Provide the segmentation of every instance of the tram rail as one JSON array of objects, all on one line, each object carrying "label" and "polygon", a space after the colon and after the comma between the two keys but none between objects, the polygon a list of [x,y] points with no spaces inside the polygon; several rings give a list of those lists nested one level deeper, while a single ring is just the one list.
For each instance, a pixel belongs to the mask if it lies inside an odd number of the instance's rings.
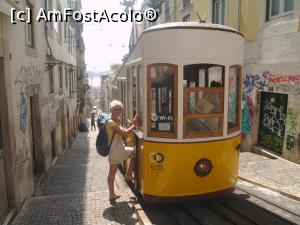
[{"label": "tram rail", "polygon": [[162,224],[166,225],[170,224],[175,225],[220,225],[263,225],[267,224],[278,225],[295,225],[300,224],[300,214],[292,210],[266,198],[264,198],[254,193],[248,192],[237,187],[236,190],[232,193],[210,199],[199,201],[174,204],[151,204],[143,202],[140,202],[140,204],[151,223],[158,225]]}]

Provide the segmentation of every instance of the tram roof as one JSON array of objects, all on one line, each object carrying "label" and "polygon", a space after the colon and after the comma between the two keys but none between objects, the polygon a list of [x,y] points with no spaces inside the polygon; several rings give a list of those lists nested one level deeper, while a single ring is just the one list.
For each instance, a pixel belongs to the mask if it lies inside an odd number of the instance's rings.
[{"label": "tram roof", "polygon": [[194,29],[213,30],[218,30],[222,31],[235,33],[240,35],[243,37],[245,36],[234,28],[218,24],[209,23],[191,22],[173,22],[171,23],[166,23],[153,26],[144,31],[143,33],[151,32],[160,30],[175,29]]}]

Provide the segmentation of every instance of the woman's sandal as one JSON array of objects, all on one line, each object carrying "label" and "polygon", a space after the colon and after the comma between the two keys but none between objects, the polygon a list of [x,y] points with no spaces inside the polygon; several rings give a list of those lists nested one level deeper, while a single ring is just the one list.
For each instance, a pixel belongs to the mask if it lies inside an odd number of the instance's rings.
[{"label": "woman's sandal", "polygon": [[114,196],[110,196],[109,199],[109,200],[111,203],[115,201],[122,196],[118,195],[112,195]]}]

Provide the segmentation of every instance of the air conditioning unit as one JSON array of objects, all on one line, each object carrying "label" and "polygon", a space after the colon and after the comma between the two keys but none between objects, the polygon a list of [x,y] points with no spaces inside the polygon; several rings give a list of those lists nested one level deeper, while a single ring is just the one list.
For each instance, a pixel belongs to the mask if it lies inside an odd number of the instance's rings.
[{"label": "air conditioning unit", "polygon": [[6,0],[11,6],[18,10],[22,10],[24,5],[23,2],[24,4],[23,0]]}]

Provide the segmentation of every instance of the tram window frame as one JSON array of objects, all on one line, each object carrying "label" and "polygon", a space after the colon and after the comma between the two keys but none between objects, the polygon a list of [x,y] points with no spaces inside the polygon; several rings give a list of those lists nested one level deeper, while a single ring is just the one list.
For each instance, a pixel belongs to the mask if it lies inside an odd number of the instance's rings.
[{"label": "tram window frame", "polygon": [[144,110],[143,111],[143,106],[144,98],[143,100],[144,92],[144,82],[142,69],[142,65],[139,64],[137,67],[137,101],[137,115],[139,115],[138,124],[139,125],[138,128],[139,130],[143,131],[143,117],[142,117]]},{"label": "tram window frame", "polygon": [[[183,89],[183,138],[196,138],[215,137],[223,135],[224,105],[224,92],[225,66],[216,64],[191,64],[187,65],[184,65],[184,76],[183,80],[184,84]],[[216,93],[219,97],[219,102],[220,102],[218,111],[204,112],[188,112],[188,100],[191,93],[195,93],[199,98],[200,95]],[[207,126],[207,122],[202,121],[209,120],[218,120],[217,125],[216,131],[206,132],[188,131],[187,121],[192,120],[197,120],[197,119],[201,120],[200,122],[205,126]],[[216,79],[211,77],[215,76],[209,70],[215,67],[220,67],[221,73],[217,74],[221,79],[217,86],[211,87],[213,81]]]},{"label": "tram window frame", "polygon": [[127,105],[126,109],[124,110],[125,112],[125,118],[128,118],[130,116],[131,108],[130,106],[132,105],[131,98],[131,89],[132,91],[131,82],[131,72],[132,72],[130,67],[129,66],[126,70],[126,75],[125,84],[126,86],[125,91],[126,95],[125,93],[126,98],[125,101],[126,101],[125,105]]},{"label": "tram window frame", "polygon": [[[149,137],[166,138],[177,138],[177,129],[178,117],[177,113],[178,103],[178,65],[174,64],[166,63],[154,63],[156,64],[151,64],[147,65],[147,134]],[[173,130],[172,132],[160,131],[153,131],[151,127],[152,127],[152,122],[151,118],[153,101],[152,97],[153,93],[152,90],[151,73],[151,69],[157,67],[163,67],[161,66],[165,66],[173,68],[173,89],[172,94],[171,109],[168,109],[172,112],[173,118]],[[159,106],[159,110],[161,110],[161,106]]]},{"label": "tram window frame", "polygon": [[[240,65],[233,65],[229,67],[229,76],[228,95],[228,119],[227,130],[227,134],[231,134],[232,133],[240,130],[241,118],[241,96],[242,78],[242,66]],[[236,103],[236,111],[235,109],[236,117],[236,121],[235,126],[229,127],[230,123],[229,122],[230,104],[230,97],[231,79],[231,75],[232,75],[231,71],[232,69],[236,69],[239,73],[238,72],[238,77],[236,81],[236,87],[235,91],[236,95],[235,97]]]},{"label": "tram window frame", "polygon": [[[137,76],[136,72],[137,74],[136,68],[137,68],[136,66],[132,66],[131,70],[132,72],[132,113],[135,112],[137,112]],[[132,116],[134,116],[133,114]]]}]

